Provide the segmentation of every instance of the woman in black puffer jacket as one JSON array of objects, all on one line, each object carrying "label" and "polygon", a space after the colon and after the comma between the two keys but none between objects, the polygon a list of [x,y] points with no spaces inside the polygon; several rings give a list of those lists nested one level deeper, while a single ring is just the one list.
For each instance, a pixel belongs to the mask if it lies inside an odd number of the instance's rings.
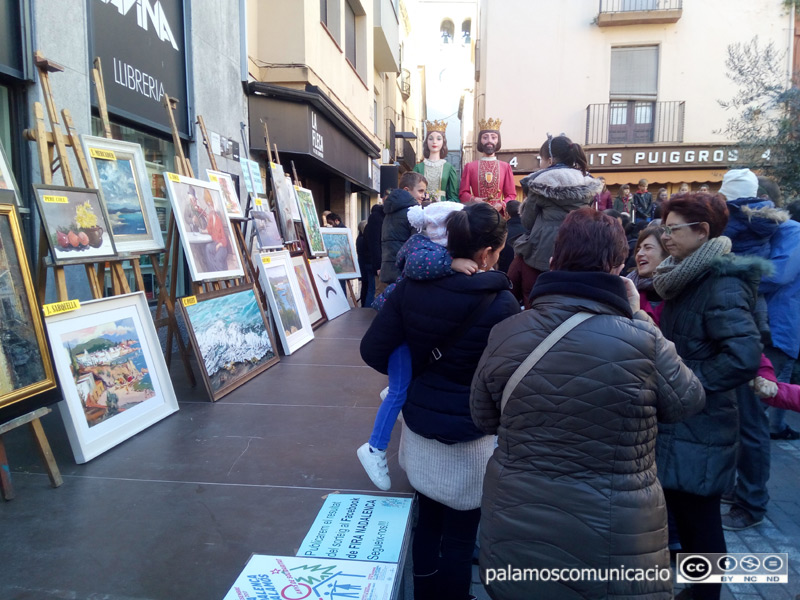
[{"label": "woman in black puffer jacket", "polygon": [[[598,598],[664,600],[672,598],[665,501],[656,473],[654,452],[658,421],[676,422],[700,410],[704,400],[703,387],[640,307],[634,283],[619,276],[627,254],[627,242],[619,222],[588,207],[569,213],[556,236],[550,272],[541,274],[532,290],[532,309],[495,326],[477,371],[471,401],[473,420],[483,432],[498,434],[498,445],[487,467],[482,508],[480,555],[481,577],[494,600]],[[512,374],[553,330],[580,311],[592,315],[554,345],[511,391],[505,410],[501,412],[501,398]],[[507,569],[557,570],[559,578],[514,580],[501,572]],[[608,570],[621,568],[650,570],[650,581],[609,580]],[[561,569],[597,569],[600,580],[568,579]]]},{"label": "woman in black puffer jacket", "polygon": [[[706,391],[707,401],[703,411],[682,423],[660,426],[657,447],[658,474],[677,527],[684,553],[726,553],[726,546],[720,516],[720,497],[731,485],[735,472],[739,425],[735,388],[752,380],[757,372],[762,351],[760,333],[753,316],[763,262],[753,257],[742,258],[730,254],[732,240],[721,235],[727,225],[729,213],[725,202],[719,197],[700,193],[677,195],[663,206],[664,243],[671,256],[655,269],[654,288],[666,301],[659,324],[666,338],[673,341],[678,353],[701,381]],[[719,599],[721,591],[720,584],[702,584],[691,587],[690,598]]]},{"label": "woman in black puffer jacket", "polygon": [[[476,428],[470,416],[469,397],[472,378],[492,327],[504,319],[519,312],[519,306],[509,290],[510,284],[505,274],[498,271],[486,271],[469,276],[459,273],[436,280],[418,281],[407,278],[399,282],[361,341],[361,354],[365,363],[386,374],[390,353],[402,343],[407,343],[411,351],[413,376],[403,410],[403,429],[400,448],[400,461],[412,486],[418,491],[419,517],[413,538],[414,600],[468,600],[471,579],[471,561],[480,514],[482,483],[486,464],[493,449],[493,438]],[[506,222],[491,205],[481,203],[466,207],[450,216],[447,224],[448,250],[453,258],[471,258],[485,271],[496,263],[506,239]],[[443,350],[440,360],[428,364],[435,347]]]}]

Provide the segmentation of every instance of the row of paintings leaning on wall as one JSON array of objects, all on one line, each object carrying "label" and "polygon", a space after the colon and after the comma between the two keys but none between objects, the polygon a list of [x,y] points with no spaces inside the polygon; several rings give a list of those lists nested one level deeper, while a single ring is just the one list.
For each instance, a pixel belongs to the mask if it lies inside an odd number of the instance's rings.
[{"label": "row of paintings leaning on wall", "polygon": [[[254,286],[239,286],[181,299],[179,304],[211,400],[217,400],[280,360],[265,308],[271,313],[284,353],[290,354],[314,338],[313,327],[351,309],[339,280],[360,277],[352,233],[347,229],[320,229],[311,191],[292,185],[279,165],[269,164],[276,200],[272,211],[265,196],[255,198],[248,216],[242,209],[229,174],[209,171],[209,182],[165,172],[165,185],[194,282],[240,277],[244,273],[231,228],[247,223],[247,240],[268,305],[263,308]],[[64,400],[59,406],[76,462],[85,463],[178,410],[178,404],[144,292],[84,302],[71,310],[46,316],[43,323],[23,244],[18,215],[19,193],[0,145],[0,408],[55,388],[57,374]],[[104,261],[123,253],[161,252],[164,247],[140,145],[84,135],[83,142],[97,190],[34,185],[37,203],[55,265]],[[298,240],[296,223],[301,223],[309,256],[283,251],[284,243]]]}]

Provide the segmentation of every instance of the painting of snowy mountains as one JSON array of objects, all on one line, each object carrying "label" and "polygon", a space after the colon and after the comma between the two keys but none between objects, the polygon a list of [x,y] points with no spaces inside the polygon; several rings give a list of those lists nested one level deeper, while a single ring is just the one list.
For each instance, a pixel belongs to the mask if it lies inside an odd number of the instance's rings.
[{"label": "painting of snowy mountains", "polygon": [[181,299],[180,306],[192,339],[192,345],[201,368],[206,386],[212,401],[217,400],[279,361],[273,336],[268,327],[264,312],[253,286],[240,286]]}]

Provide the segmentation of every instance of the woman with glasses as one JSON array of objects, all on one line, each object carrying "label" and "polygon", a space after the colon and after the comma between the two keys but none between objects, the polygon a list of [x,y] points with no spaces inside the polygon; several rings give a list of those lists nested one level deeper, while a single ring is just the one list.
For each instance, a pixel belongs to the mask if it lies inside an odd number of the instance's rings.
[{"label": "woman with glasses", "polygon": [[[729,218],[727,206],[720,197],[697,193],[677,195],[663,206],[663,242],[670,256],[657,267],[653,281],[655,290],[665,301],[659,324],[666,338],[674,342],[677,352],[700,380],[706,390],[706,405],[701,412],[679,423],[659,425],[656,449],[658,475],[665,492],[667,505],[674,517],[684,553],[726,553],[726,547],[720,516],[720,497],[732,481],[736,466],[736,448],[739,428],[735,388],[752,380],[758,370],[761,352],[760,335],[753,316],[761,273],[759,262],[731,255],[731,240],[722,235]],[[682,591],[678,598],[719,599],[721,590],[720,584],[702,584]]]}]

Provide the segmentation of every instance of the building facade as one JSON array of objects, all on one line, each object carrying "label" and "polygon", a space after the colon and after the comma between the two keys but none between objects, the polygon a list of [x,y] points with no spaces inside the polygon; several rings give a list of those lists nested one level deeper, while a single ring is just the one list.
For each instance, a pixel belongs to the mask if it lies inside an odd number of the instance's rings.
[{"label": "building facade", "polygon": [[603,175],[611,188],[627,182],[634,187],[640,178],[674,193],[682,182],[689,182],[695,190],[704,182],[715,188],[727,168],[737,163],[738,150],[721,132],[732,115],[722,109],[718,101],[731,99],[739,90],[727,76],[725,63],[729,44],[750,42],[756,35],[762,47],[771,42],[781,55],[787,83],[791,77],[795,18],[781,0],[699,2],[692,0],[603,0],[596,2],[570,0],[554,3],[543,0],[480,1],[478,53],[476,64],[475,119],[493,117],[502,119],[503,148],[500,156],[511,163],[518,178],[539,168],[538,150],[548,134],[565,134],[584,146],[593,175]]}]

